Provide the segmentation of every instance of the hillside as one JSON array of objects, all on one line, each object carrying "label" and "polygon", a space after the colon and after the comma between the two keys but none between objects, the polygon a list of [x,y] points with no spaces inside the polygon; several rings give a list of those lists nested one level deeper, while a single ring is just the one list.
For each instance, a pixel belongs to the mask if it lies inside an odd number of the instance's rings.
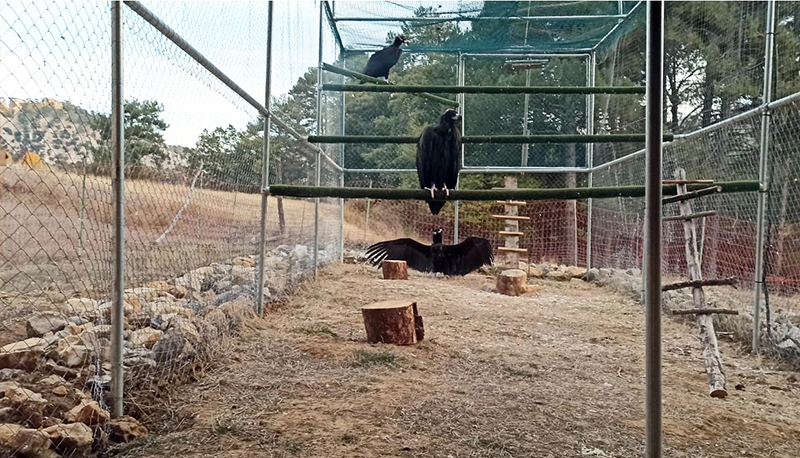
[{"label": "hillside", "polygon": [[[87,164],[93,162],[92,149],[101,146],[101,133],[91,126],[92,113],[78,106],[53,99],[44,99],[35,101],[18,99],[0,99],[0,149],[10,153],[15,162],[19,162],[27,151],[38,154],[44,162],[64,166],[80,163],[85,160]],[[162,166],[169,169],[182,165],[181,154],[184,148],[179,146],[168,146],[168,159]],[[145,157],[143,165],[152,165]]]}]

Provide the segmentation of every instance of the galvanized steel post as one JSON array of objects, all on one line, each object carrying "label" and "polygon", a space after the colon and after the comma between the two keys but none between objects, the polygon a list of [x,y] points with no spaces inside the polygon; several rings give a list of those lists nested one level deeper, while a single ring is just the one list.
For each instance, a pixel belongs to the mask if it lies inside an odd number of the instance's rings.
[{"label": "galvanized steel post", "polygon": [[264,107],[269,114],[264,117],[264,126],[261,175],[262,180],[261,187],[261,213],[258,261],[257,284],[256,311],[259,316],[263,315],[264,307],[265,254],[266,246],[266,232],[268,205],[270,146],[271,112],[269,111],[271,106],[271,68],[273,33],[273,12],[274,2],[269,0],[268,9],[266,64],[265,101]]},{"label": "galvanized steel post", "polygon": [[[460,202],[455,200],[454,205],[454,224],[453,243],[458,243],[459,239],[459,218]],[[463,56],[460,51],[458,59],[457,80],[459,85],[463,86],[465,81],[464,62]],[[464,105],[465,93],[461,93],[456,96],[459,103],[461,114],[461,134],[464,134],[465,119],[466,115]],[[464,166],[464,159],[465,147],[462,142],[461,149],[461,165]],[[460,172],[456,185],[456,189],[460,189]]]},{"label": "galvanized steel post", "polygon": [[111,321],[111,414],[115,417],[123,416],[123,344],[124,322],[124,173],[125,156],[124,147],[123,55],[123,4],[119,1],[111,1],[112,55],[112,67],[111,148],[113,167],[111,172],[113,195],[115,206],[114,231],[114,267]]},{"label": "galvanized steel post", "polygon": [[[754,298],[752,344],[752,352],[759,352],[761,324],[760,316],[761,310],[761,299],[763,288],[765,236],[766,202],[769,190],[768,161],[771,111],[767,108],[762,114],[758,179],[761,185],[758,197],[757,216],[756,255],[754,281]],[[764,77],[762,103],[767,104],[771,102],[772,96],[772,82],[774,67],[775,10],[775,0],[767,1],[767,14]]]},{"label": "galvanized steel post", "polygon": [[[319,22],[318,53],[317,93],[316,108],[316,131],[317,135],[323,135],[322,122],[322,103],[323,47],[323,26],[324,4],[320,2]],[[319,258],[318,260],[319,244],[319,210],[320,198],[314,198],[314,247],[313,260],[314,266],[313,271],[315,280],[318,276]],[[319,187],[321,179],[320,158],[320,152],[318,149],[315,164],[315,186]]]},{"label": "galvanized steel post", "polygon": [[[593,201],[590,197],[587,201],[587,218],[586,241],[586,268],[591,270],[592,242],[592,213]],[[594,131],[595,95],[591,94],[587,96],[587,134],[592,135]],[[592,172],[594,153],[594,143],[588,143],[586,147],[586,168],[589,169],[587,176],[587,187],[591,188],[593,185],[593,172]],[[587,86],[594,87],[596,80],[596,52],[592,52],[587,62]]]},{"label": "galvanized steel post", "polygon": [[661,361],[661,272],[662,250],[661,244],[662,234],[662,178],[663,106],[664,4],[660,1],[650,1],[647,6],[646,107],[646,224],[647,228],[645,250],[646,265],[645,292],[646,347],[645,351],[646,377],[646,458],[662,458],[662,384]]}]

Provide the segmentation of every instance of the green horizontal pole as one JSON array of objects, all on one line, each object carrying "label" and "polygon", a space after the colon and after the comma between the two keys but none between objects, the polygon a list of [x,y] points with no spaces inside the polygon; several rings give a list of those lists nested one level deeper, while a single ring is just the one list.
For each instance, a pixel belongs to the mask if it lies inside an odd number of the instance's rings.
[{"label": "green horizontal pole", "polygon": [[594,87],[522,86],[456,86],[434,85],[413,86],[403,85],[370,85],[348,84],[331,84],[322,84],[322,90],[329,91],[364,92],[419,93],[442,93],[497,94],[640,94],[644,95],[646,87],[642,86],[622,86],[614,87],[610,86]]},{"label": "green horizontal pole", "polygon": [[[645,134],[617,134],[595,135],[564,135],[542,134],[540,135],[505,135],[483,136],[462,136],[462,143],[467,144],[499,143],[510,144],[519,144],[532,143],[543,144],[566,143],[645,143]],[[317,143],[340,144],[345,143],[352,144],[371,143],[392,144],[417,143],[419,136],[363,136],[349,135],[341,136],[327,135],[323,136],[311,135],[306,139],[311,143]],[[673,141],[673,134],[664,134],[663,141]]]},{"label": "green horizontal pole", "polygon": [[[324,70],[333,73],[358,79],[367,82],[385,86],[391,86],[391,84],[381,79],[373,77],[361,73],[334,66],[323,62],[322,66]],[[438,96],[426,93],[420,93],[419,96],[438,102],[447,106],[455,107],[459,107],[459,103],[453,100]],[[355,87],[360,85],[351,85]]]},{"label": "green horizontal pole", "polygon": [[[645,193],[645,186],[623,186],[618,187],[567,188],[555,189],[506,189],[484,190],[451,190],[448,198],[443,191],[438,191],[435,196],[436,200],[490,201],[497,200],[518,200],[522,201],[545,200],[563,200],[596,198],[643,197]],[[279,185],[272,185],[269,190],[270,194],[278,196],[310,198],[343,198],[350,199],[363,198],[393,200],[430,200],[430,192],[420,189],[391,189],[348,187],[322,187]],[[723,193],[750,192],[759,190],[759,181],[733,181],[715,183],[715,186],[720,186]],[[663,195],[677,195],[676,185],[663,185]],[[700,189],[708,185],[686,185],[691,190]]]}]

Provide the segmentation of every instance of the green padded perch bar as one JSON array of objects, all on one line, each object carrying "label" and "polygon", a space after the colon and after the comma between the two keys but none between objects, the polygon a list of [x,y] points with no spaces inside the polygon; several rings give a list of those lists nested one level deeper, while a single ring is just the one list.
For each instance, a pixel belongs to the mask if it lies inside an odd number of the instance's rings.
[{"label": "green padded perch bar", "polygon": [[[381,79],[373,77],[325,63],[322,64],[323,69],[329,72],[358,79],[367,82],[385,86],[392,86],[391,84]],[[447,106],[455,107],[455,108],[459,107],[459,103],[456,101],[442,97],[426,93],[420,93],[417,95],[435,101]]]},{"label": "green padded perch bar", "polygon": [[[541,134],[539,135],[525,135],[463,136],[461,140],[463,144],[484,144],[488,143],[505,144],[524,144],[529,143],[544,144],[567,143],[645,143],[645,134],[639,134],[567,135]],[[385,144],[417,144],[419,136],[368,136],[346,135],[342,136],[330,135],[311,135],[306,138],[309,143],[348,144],[376,143]],[[673,141],[673,134],[664,134],[663,141]]]},{"label": "green padded perch bar", "polygon": [[[617,187],[531,189],[460,190],[452,190],[448,199],[443,191],[437,191],[435,195],[436,200],[488,201],[503,200],[531,201],[536,200],[559,200],[597,198],[632,197],[643,197],[645,193],[645,186],[623,186]],[[312,198],[343,198],[347,199],[362,198],[393,200],[423,200],[430,199],[430,192],[422,189],[392,189],[349,187],[325,187],[278,185],[272,185],[269,189],[270,194],[277,196]],[[732,181],[714,183],[725,193],[759,191],[759,181]],[[676,185],[663,185],[663,195],[677,195]],[[690,190],[702,189],[705,184],[687,185]]]},{"label": "green padded perch bar", "polygon": [[609,86],[595,87],[523,86],[455,86],[433,85],[416,86],[400,85],[368,85],[346,84],[334,84],[330,83],[321,85],[323,90],[328,91],[393,93],[448,93],[457,94],[461,93],[476,94],[599,94],[645,94],[645,86],[625,86],[613,87]]}]

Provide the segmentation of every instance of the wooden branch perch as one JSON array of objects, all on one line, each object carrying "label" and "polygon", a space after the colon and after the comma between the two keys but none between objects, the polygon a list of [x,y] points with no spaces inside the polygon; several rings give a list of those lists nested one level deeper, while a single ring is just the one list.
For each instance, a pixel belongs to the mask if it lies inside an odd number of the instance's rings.
[{"label": "wooden branch perch", "polygon": [[668,291],[692,287],[715,286],[729,285],[735,287],[736,287],[738,281],[736,277],[728,277],[730,278],[719,279],[697,280],[693,280],[668,284],[662,286],[662,291]]},{"label": "wooden branch perch", "polygon": [[737,315],[740,313],[736,310],[722,309],[693,309],[677,310],[673,310],[670,312],[674,315],[688,315],[711,314],[720,314]]},{"label": "wooden branch perch", "polygon": [[665,222],[670,221],[682,221],[700,218],[705,217],[715,216],[717,211],[712,210],[710,211],[705,211],[691,214],[687,215],[683,215],[664,217],[661,220]]},{"label": "wooden branch perch", "polygon": [[672,179],[662,180],[662,184],[671,184],[675,185],[680,184],[713,184],[715,180],[682,180]]},{"label": "wooden branch perch", "polygon": [[662,204],[666,204],[678,202],[682,202],[696,198],[708,195],[717,193],[722,192],[722,186],[714,186],[712,187],[706,188],[695,191],[686,192],[686,193],[662,199]]}]

